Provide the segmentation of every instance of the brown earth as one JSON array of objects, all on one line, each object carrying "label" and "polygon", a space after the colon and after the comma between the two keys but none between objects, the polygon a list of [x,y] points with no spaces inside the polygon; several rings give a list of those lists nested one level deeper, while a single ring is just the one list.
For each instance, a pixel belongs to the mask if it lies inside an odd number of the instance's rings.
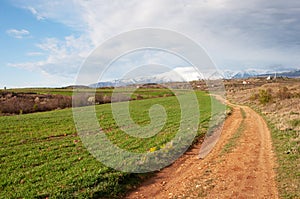
[{"label": "brown earth", "polygon": [[[201,143],[194,145],[193,148],[175,162],[175,163],[159,172],[153,177],[145,181],[140,187],[128,194],[126,198],[224,198],[279,198],[275,178],[275,170],[274,172],[275,163],[270,132],[263,118],[250,108],[245,106],[239,106],[230,104],[233,108],[232,114],[226,120],[219,140],[211,153],[207,155],[204,159],[199,159],[199,151]],[[224,148],[229,141],[239,130],[241,133],[231,151],[224,152]],[[247,117],[243,117],[241,110],[245,111]]]},{"label": "brown earth", "polygon": [[[300,132],[300,125],[293,125],[293,121],[294,122],[299,120],[300,110],[300,79],[293,80],[278,82],[272,82],[266,83],[262,85],[256,85],[252,88],[253,84],[232,87],[233,83],[229,82],[227,86],[228,87],[227,98],[234,102],[238,104],[245,104],[249,105],[253,108],[261,111],[272,123],[276,128],[282,131],[290,130],[294,130]],[[264,90],[268,92],[271,98],[269,102],[265,104],[262,104],[259,99],[260,90]]]}]

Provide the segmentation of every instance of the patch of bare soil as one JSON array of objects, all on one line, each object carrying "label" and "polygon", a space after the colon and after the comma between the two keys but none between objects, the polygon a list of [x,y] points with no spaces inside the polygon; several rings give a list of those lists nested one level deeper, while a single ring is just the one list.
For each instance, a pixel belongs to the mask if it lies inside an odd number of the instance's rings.
[{"label": "patch of bare soil", "polygon": [[[278,198],[278,192],[276,187],[274,167],[275,163],[272,147],[270,132],[263,118],[251,109],[247,107],[235,105],[231,116],[226,119],[220,139],[210,154],[203,159],[198,159],[201,143],[197,144],[189,151],[179,159],[175,163],[159,172],[152,178],[145,181],[140,187],[128,194],[126,198]],[[238,138],[231,151],[224,153],[224,149],[232,137],[240,130],[240,125],[244,125],[243,130]],[[241,109],[245,112],[246,116],[242,117]]]}]

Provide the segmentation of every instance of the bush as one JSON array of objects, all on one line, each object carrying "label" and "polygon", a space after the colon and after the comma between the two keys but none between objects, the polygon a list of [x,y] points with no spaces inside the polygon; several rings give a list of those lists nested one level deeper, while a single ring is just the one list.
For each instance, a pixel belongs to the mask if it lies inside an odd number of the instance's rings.
[{"label": "bush", "polygon": [[287,87],[282,87],[284,88],[280,88],[277,94],[277,97],[281,99],[282,100],[286,99],[290,99],[292,96],[292,95],[289,91]]},{"label": "bush", "polygon": [[17,93],[19,94],[11,93],[7,93],[7,94],[2,96],[2,98],[0,102],[0,111],[4,114],[23,114],[37,112],[48,111],[60,108],[72,107],[72,101],[70,96],[54,95],[38,95],[39,99],[40,100],[35,100],[37,97],[37,95],[31,94]]},{"label": "bush", "polygon": [[126,94],[120,93],[114,93],[114,94],[110,99],[111,102],[119,102],[130,101],[131,99],[131,97],[124,95]]},{"label": "bush", "polygon": [[300,93],[295,93],[294,92],[293,97],[298,98],[300,98]]},{"label": "bush", "polygon": [[255,93],[251,95],[250,100],[253,101],[257,100],[259,98],[259,94]]},{"label": "bush", "polygon": [[300,119],[293,119],[295,120],[291,120],[290,123],[293,127],[295,127],[300,126]]},{"label": "bush", "polygon": [[269,89],[267,90],[259,90],[259,102],[264,105],[268,103],[272,100],[272,96],[271,92],[273,92]]},{"label": "bush", "polygon": [[79,107],[86,106],[90,103],[88,103],[88,98],[91,96],[85,93],[79,93],[73,96],[73,106],[75,107]]},{"label": "bush", "polygon": [[33,111],[37,111],[38,109],[38,104],[34,104],[33,107]]},{"label": "bush", "polygon": [[137,100],[140,100],[145,98],[141,95],[139,93],[136,97]]},{"label": "bush", "polygon": [[98,94],[98,92],[95,96],[95,103],[98,104],[103,104],[103,95],[102,94]]},{"label": "bush", "polygon": [[105,95],[103,97],[103,103],[111,103],[111,100],[112,102],[111,96]]}]

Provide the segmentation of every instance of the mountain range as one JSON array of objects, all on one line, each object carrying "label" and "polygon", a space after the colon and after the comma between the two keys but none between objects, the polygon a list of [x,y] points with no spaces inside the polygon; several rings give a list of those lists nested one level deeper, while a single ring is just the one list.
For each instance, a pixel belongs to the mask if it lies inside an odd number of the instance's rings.
[{"label": "mountain range", "polygon": [[209,75],[205,78],[205,75],[199,75],[199,73],[195,71],[195,69],[191,67],[187,67],[183,68],[176,68],[170,71],[163,73],[155,75],[148,76],[134,77],[123,79],[119,79],[111,81],[106,81],[95,83],[88,86],[94,88],[107,87],[111,87],[126,86],[135,84],[158,83],[156,84],[171,82],[177,82],[190,81],[202,79],[217,79],[215,78],[232,79],[240,79],[254,77],[263,77],[274,76],[281,77],[296,78],[300,78],[300,70],[296,69],[289,71],[278,71],[280,72],[266,71],[256,69],[237,71],[232,71],[228,70],[220,72],[216,75]]},{"label": "mountain range", "polygon": [[284,71],[277,72],[269,71],[268,71],[248,70],[246,71],[241,71],[234,73],[230,71],[229,72],[225,72],[223,73],[223,77],[226,79],[238,79],[254,77],[263,77],[274,76],[281,77],[296,78],[300,78],[300,70]]}]

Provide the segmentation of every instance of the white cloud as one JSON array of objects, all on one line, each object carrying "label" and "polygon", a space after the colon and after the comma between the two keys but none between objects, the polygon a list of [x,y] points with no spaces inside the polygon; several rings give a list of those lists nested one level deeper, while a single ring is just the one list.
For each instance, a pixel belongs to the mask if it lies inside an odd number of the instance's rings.
[{"label": "white cloud", "polygon": [[40,52],[28,52],[27,55],[30,56],[40,56],[45,54],[41,52]]},{"label": "white cloud", "polygon": [[139,0],[117,1],[94,0],[84,1],[80,0],[66,1],[44,1],[31,0],[27,1],[18,1],[19,6],[29,10],[39,19],[47,19],[61,23],[81,33],[80,37],[69,36],[61,40],[50,38],[37,46],[47,55],[47,59],[38,62],[13,64],[17,67],[35,68],[50,74],[67,75],[74,74],[80,64],[92,49],[107,39],[122,32],[143,27],[156,27],[174,30],[186,35],[194,40],[204,47],[219,67],[235,69],[243,67],[267,67],[278,65],[300,67],[298,60],[300,48],[300,22],[300,1],[296,0],[279,1],[259,0],[248,1],[230,0],[201,0],[197,1],[179,0]]},{"label": "white cloud", "polygon": [[10,29],[6,31],[7,34],[15,38],[21,39],[25,37],[26,36],[30,35],[30,32],[28,30],[24,29],[16,30],[18,29]]},{"label": "white cloud", "polygon": [[35,15],[38,20],[42,20],[46,18],[43,16],[42,15],[42,14],[37,11],[34,7],[28,6],[30,7],[27,7],[28,10],[34,15]]},{"label": "white cloud", "polygon": [[47,20],[54,21],[60,23],[66,24],[77,30],[81,30],[86,26],[81,19],[84,12],[79,4],[80,0],[66,0],[58,1],[60,0],[48,1],[31,0],[25,1],[19,0],[15,0],[14,3],[16,6],[24,9],[29,11],[35,16],[37,20]]},{"label": "white cloud", "polygon": [[[86,42],[87,38],[82,37],[67,36],[62,41],[55,38],[47,38],[41,43],[37,44],[37,47],[42,51],[37,53],[39,55],[43,54],[48,56],[45,60],[36,61],[32,62],[16,63],[10,63],[7,65],[14,67],[24,68],[31,71],[35,71],[51,75],[57,75],[59,76],[73,78],[77,72],[79,67],[90,52],[90,44]],[[37,55],[35,53],[28,55]]]}]

